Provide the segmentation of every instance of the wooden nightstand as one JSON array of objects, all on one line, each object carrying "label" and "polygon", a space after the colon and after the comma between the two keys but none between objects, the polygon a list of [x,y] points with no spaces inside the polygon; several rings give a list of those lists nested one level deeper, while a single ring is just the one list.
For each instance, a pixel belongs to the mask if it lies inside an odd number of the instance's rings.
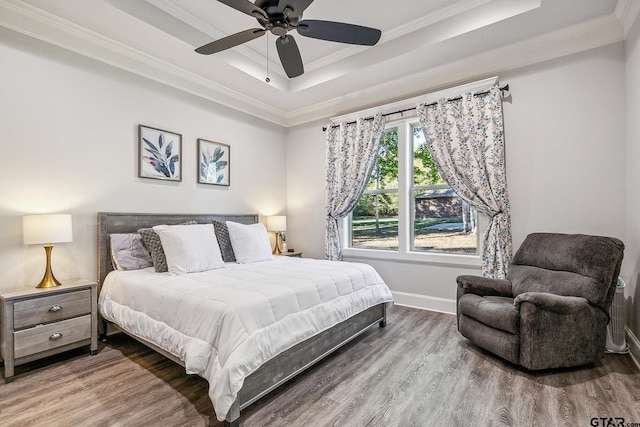
[{"label": "wooden nightstand", "polygon": [[280,256],[297,257],[302,257],[303,253],[304,252],[283,252],[277,255]]},{"label": "wooden nightstand", "polygon": [[4,360],[5,382],[12,382],[15,366],[89,344],[92,356],[97,353],[97,282],[82,280],[62,281],[62,286],[42,289],[30,288],[0,293],[0,318],[2,325],[0,332],[1,355]]}]

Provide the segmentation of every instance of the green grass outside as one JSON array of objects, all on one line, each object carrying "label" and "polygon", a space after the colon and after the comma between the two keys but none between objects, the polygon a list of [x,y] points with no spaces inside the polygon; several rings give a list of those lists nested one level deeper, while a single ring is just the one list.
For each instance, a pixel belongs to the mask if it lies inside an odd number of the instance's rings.
[{"label": "green grass outside", "polygon": [[[440,230],[428,230],[427,227],[438,224],[463,222],[461,218],[431,218],[427,219],[416,219],[414,226],[415,251],[428,251],[477,254],[477,235],[460,231]],[[376,222],[374,217],[353,217],[352,243],[353,247],[361,248],[398,250],[398,217],[380,217],[378,223],[378,230],[376,230]]]}]

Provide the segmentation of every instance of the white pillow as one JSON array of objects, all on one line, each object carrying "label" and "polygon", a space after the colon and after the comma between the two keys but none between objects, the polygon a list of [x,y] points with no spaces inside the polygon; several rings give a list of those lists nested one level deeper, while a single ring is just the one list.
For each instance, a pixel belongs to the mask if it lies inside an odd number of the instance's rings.
[{"label": "white pillow", "polygon": [[237,263],[247,263],[271,260],[273,259],[271,246],[266,229],[262,223],[246,225],[235,222],[228,221],[226,222],[228,229],[230,239]]},{"label": "white pillow", "polygon": [[162,225],[154,226],[153,230],[158,234],[167,260],[168,270],[172,275],[177,275],[210,270],[225,267],[215,235],[213,224],[208,224],[184,225]]}]

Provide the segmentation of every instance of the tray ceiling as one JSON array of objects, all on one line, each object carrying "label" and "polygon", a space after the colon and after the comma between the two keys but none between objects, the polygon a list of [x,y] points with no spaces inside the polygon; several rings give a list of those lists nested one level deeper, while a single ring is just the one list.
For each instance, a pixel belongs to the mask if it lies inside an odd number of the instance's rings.
[{"label": "tray ceiling", "polygon": [[291,32],[299,45],[306,73],[294,79],[287,78],[280,64],[275,47],[275,36],[270,34],[229,50],[208,56],[194,53],[196,47],[225,36],[259,26],[255,19],[214,0],[0,0],[0,25],[256,116],[284,126],[291,126],[381,104],[498,73],[524,65],[623,40],[626,30],[638,12],[638,0],[403,0],[393,2],[380,0],[315,0],[304,13],[304,18],[339,21],[382,29],[381,41],[374,47],[353,46],[301,37],[296,31]]}]

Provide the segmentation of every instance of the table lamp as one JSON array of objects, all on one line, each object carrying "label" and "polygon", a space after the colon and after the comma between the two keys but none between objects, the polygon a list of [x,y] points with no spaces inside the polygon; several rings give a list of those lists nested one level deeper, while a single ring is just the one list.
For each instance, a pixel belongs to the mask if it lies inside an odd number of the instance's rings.
[{"label": "table lamp", "polygon": [[275,247],[272,253],[276,255],[281,254],[281,251],[279,245],[279,238],[281,235],[281,233],[286,231],[286,216],[268,216],[267,219],[267,227],[268,231],[275,232],[276,238]]},{"label": "table lamp", "polygon": [[52,243],[73,242],[72,225],[72,216],[69,214],[43,214],[41,215],[29,215],[23,216],[23,242],[25,245],[40,244],[44,244],[46,256],[46,267],[44,275],[37,288],[45,288],[58,286],[62,284],[54,277],[51,267],[51,252],[53,247]]}]

